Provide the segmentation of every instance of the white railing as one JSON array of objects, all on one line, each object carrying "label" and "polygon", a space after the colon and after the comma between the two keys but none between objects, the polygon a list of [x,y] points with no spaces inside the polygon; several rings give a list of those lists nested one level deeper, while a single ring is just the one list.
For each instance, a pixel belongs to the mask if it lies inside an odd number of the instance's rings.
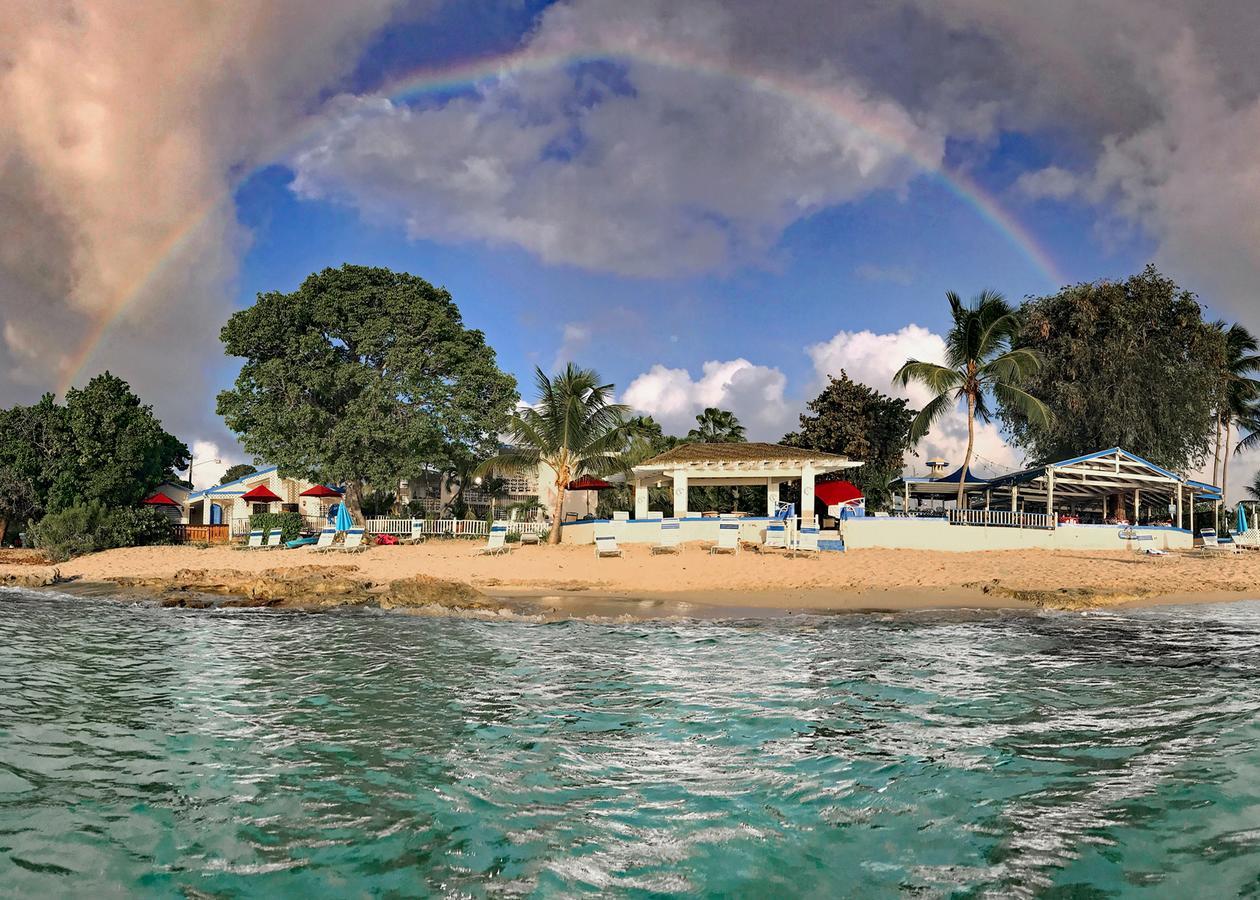
[{"label": "white railing", "polygon": [[[485,519],[460,520],[446,519],[375,518],[366,520],[365,526],[369,534],[388,534],[410,537],[413,533],[413,522],[420,522],[420,532],[426,536],[475,537],[484,537],[489,535],[489,526]],[[543,522],[506,522],[508,533],[541,533],[549,528]]]},{"label": "white railing", "polygon": [[1048,529],[1052,527],[1050,515],[1045,513],[1016,512],[1008,510],[999,510],[949,509],[948,514],[948,521],[953,525],[1032,528]]}]

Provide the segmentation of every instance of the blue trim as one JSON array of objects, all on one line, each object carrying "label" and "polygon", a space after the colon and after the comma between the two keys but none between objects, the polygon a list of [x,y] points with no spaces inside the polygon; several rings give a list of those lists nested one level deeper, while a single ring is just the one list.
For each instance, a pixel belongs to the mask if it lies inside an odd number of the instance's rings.
[{"label": "blue trim", "polygon": [[214,487],[195,492],[189,494],[189,500],[198,499],[203,496],[213,493],[240,483],[263,474],[268,474],[277,470],[278,465],[272,465],[257,470],[249,475],[234,480]]}]

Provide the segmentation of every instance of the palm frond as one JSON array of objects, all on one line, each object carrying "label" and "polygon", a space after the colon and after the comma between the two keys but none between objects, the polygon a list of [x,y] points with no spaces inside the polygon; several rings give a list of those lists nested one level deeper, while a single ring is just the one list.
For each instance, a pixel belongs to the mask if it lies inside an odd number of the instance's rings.
[{"label": "palm frond", "polygon": [[956,370],[946,366],[910,359],[893,375],[893,384],[903,387],[907,386],[912,382],[917,382],[922,384],[935,394],[941,394],[959,388],[964,380],[962,374]]},{"label": "palm frond", "polygon": [[950,393],[942,393],[932,399],[917,413],[910,426],[910,440],[912,444],[916,444],[929,432],[931,427],[954,407],[955,399]]},{"label": "palm frond", "polygon": [[1017,411],[1035,427],[1043,429],[1049,428],[1053,421],[1053,415],[1049,408],[1038,398],[1009,383],[1001,382],[992,385],[992,393],[1002,405]]}]

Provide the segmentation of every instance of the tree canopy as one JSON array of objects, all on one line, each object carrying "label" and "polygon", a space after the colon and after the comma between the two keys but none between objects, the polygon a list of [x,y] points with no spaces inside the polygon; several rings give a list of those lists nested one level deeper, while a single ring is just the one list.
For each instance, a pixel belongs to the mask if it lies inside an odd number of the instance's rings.
[{"label": "tree canopy", "polygon": [[257,471],[256,467],[250,464],[241,463],[230,466],[224,473],[220,480],[219,484],[223,485],[236,480],[249,476]]},{"label": "tree canopy", "polygon": [[347,508],[359,517],[364,483],[384,489],[427,465],[442,467],[460,448],[481,457],[493,452],[518,398],[514,378],[502,372],[481,331],[466,328],[452,295],[419,277],[382,268],[346,265],[310,275],[296,291],[261,293],[252,307],[233,314],[220,335],[228,353],[245,359],[234,387],[218,395],[218,411],[249,453],[278,465],[281,475],[306,478],[322,483],[345,483]]},{"label": "tree canopy", "polygon": [[864,463],[861,468],[848,471],[843,475],[861,489],[870,509],[884,509],[888,503],[888,483],[901,472],[904,455],[910,448],[909,431],[914,414],[906,400],[892,398],[864,384],[851,380],[843,370],[839,378],[831,377],[822,392],[807,404],[807,412],[801,415],[799,430],[784,436],[782,444],[846,456]]},{"label": "tree canopy", "polygon": [[709,406],[696,416],[697,426],[689,431],[684,440],[690,442],[717,443],[746,442],[745,428],[732,412]]},{"label": "tree canopy", "polygon": [[1049,424],[1032,420],[1023,409],[1000,398],[1000,413],[1014,443],[1037,462],[1052,462],[1119,445],[1169,470],[1185,472],[1202,464],[1215,435],[1225,351],[1224,333],[1203,320],[1196,297],[1150,267],[1122,282],[1108,281],[1073,286],[1025,304],[1014,346],[1039,353],[1044,365],[1025,382],[1025,389],[1045,402],[1054,415]]}]

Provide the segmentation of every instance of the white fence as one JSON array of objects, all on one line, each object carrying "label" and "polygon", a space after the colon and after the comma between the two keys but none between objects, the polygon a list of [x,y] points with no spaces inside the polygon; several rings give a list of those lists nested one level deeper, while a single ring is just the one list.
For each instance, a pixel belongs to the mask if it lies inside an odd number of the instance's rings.
[{"label": "white fence", "polygon": [[[365,524],[368,534],[387,534],[410,537],[413,533],[413,522],[420,523],[421,533],[428,536],[469,537],[486,537],[489,533],[489,526],[486,520],[422,519],[400,518],[377,518],[367,520]],[[509,533],[540,533],[547,530],[548,526],[544,523],[511,521],[505,523]]]},{"label": "white fence", "polygon": [[1052,527],[1050,515],[1045,513],[1031,513],[1003,510],[949,509],[948,514],[948,521],[953,525],[1034,528],[1048,529]]}]

